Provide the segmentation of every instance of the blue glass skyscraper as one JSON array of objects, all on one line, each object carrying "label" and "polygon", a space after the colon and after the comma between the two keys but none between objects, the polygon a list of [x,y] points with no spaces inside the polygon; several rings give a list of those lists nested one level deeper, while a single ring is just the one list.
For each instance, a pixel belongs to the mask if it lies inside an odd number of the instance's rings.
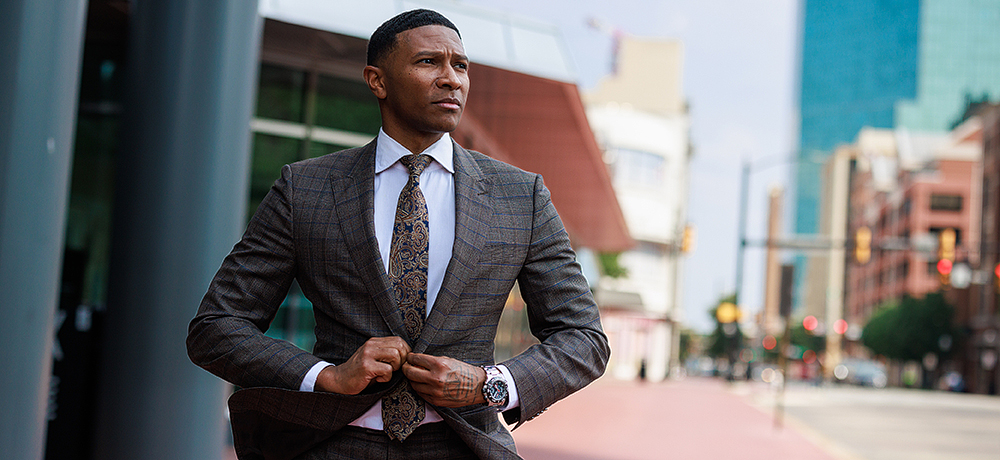
[{"label": "blue glass skyscraper", "polygon": [[795,233],[810,234],[817,232],[821,200],[820,172],[823,160],[839,145],[853,141],[860,129],[866,126],[884,128],[894,127],[897,101],[914,99],[917,93],[920,0],[851,0],[845,1],[805,0],[802,53],[800,148],[797,181]]}]

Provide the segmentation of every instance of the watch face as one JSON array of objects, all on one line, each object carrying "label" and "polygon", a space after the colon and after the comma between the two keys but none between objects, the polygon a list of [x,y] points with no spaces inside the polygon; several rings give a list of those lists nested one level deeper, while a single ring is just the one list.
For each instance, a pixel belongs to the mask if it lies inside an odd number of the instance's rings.
[{"label": "watch face", "polygon": [[484,387],[484,398],[492,405],[496,405],[504,403],[508,396],[508,392],[506,382],[500,379],[489,381]]}]

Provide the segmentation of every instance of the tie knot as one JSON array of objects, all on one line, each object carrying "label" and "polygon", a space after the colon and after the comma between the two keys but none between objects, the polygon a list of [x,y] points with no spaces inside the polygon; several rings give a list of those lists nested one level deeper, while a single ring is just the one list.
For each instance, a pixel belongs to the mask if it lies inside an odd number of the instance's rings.
[{"label": "tie knot", "polygon": [[419,176],[432,160],[430,156],[423,154],[412,154],[401,157],[400,162],[407,167],[411,175]]}]

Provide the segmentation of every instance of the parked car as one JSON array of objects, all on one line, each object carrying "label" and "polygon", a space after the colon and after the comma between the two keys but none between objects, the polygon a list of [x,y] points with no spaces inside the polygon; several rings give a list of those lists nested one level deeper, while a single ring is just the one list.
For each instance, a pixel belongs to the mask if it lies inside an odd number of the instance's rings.
[{"label": "parked car", "polygon": [[884,388],[887,384],[887,376],[884,365],[876,361],[852,358],[849,358],[844,360],[834,368],[834,376],[838,382],[878,388]]}]

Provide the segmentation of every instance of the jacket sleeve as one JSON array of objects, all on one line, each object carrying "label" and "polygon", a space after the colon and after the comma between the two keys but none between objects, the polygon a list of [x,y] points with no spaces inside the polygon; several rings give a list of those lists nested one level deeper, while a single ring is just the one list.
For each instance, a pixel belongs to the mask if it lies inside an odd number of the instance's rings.
[{"label": "jacket sleeve", "polygon": [[536,176],[533,195],[534,208],[531,240],[526,259],[517,280],[525,303],[531,332],[541,342],[504,363],[513,374],[521,406],[504,414],[508,423],[518,422],[517,426],[533,418],[553,403],[582,388],[603,374],[610,354],[607,338],[603,332],[597,306],[579,265],[562,222],[551,202],[548,189],[543,185],[541,176]]},{"label": "jacket sleeve", "polygon": [[268,337],[264,333],[269,327],[295,276],[295,267],[292,208],[292,170],[286,165],[278,179],[257,209],[243,236],[223,262],[189,327],[187,339],[187,349],[191,361],[212,373],[238,386],[245,387],[265,386],[298,389],[304,375],[320,359],[288,342]]}]

